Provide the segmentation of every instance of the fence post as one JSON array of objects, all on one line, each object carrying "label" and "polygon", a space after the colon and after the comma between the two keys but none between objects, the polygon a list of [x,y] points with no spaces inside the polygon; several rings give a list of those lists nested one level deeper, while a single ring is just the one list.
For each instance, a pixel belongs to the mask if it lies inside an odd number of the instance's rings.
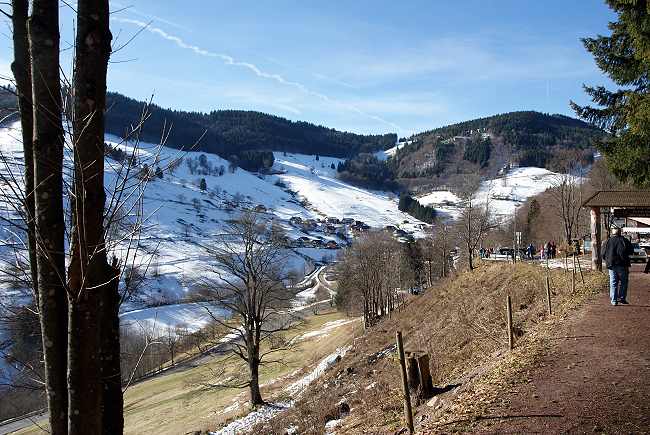
[{"label": "fence post", "polygon": [[512,309],[511,298],[509,294],[507,297],[507,327],[508,337],[509,349],[513,351],[513,343],[512,320]]},{"label": "fence post", "polygon": [[576,291],[576,276],[575,263],[575,259],[574,261],[573,268],[571,272],[571,289],[573,295]]},{"label": "fence post", "polygon": [[401,331],[397,331],[396,334],[397,347],[401,370],[404,404],[404,410],[407,426],[410,434],[414,434],[414,430],[409,390],[407,378],[406,367]]},{"label": "fence post", "polygon": [[552,315],[551,293],[550,284],[550,279],[547,270],[546,281],[546,289],[547,301],[548,315]]},{"label": "fence post", "polygon": [[585,282],[584,277],[579,257],[578,257],[576,261],[578,266],[579,271],[581,278],[582,283],[584,286]]}]

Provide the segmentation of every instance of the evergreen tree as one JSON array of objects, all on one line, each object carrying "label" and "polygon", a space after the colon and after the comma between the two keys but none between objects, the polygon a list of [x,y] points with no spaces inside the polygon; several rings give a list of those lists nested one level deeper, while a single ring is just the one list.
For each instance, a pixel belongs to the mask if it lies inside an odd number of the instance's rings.
[{"label": "evergreen tree", "polygon": [[650,186],[650,95],[650,32],[650,6],[646,0],[606,0],[607,4],[617,13],[617,20],[609,24],[610,35],[583,39],[584,46],[594,57],[599,68],[620,88],[612,92],[603,86],[584,86],[585,90],[597,107],[581,106],[572,101],[571,105],[578,116],[610,132],[611,136],[601,141],[598,146],[605,157],[610,170],[622,181],[631,181],[640,186]]},{"label": "evergreen tree", "polygon": [[205,191],[207,190],[207,183],[205,179],[206,178],[201,178],[199,184],[200,190]]}]

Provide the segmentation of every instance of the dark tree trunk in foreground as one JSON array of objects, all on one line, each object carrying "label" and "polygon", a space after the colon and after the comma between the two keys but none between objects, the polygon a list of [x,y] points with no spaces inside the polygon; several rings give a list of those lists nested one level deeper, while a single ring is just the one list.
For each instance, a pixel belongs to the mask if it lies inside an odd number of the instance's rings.
[{"label": "dark tree trunk in foreground", "polygon": [[117,324],[117,307],[119,303],[117,269],[108,263],[104,234],[104,113],[106,98],[106,78],[112,38],[109,28],[108,0],[80,0],[78,4],[75,70],[73,79],[74,85],[73,141],[75,166],[71,255],[69,274],[71,297],[69,324],[69,434],[123,433],[122,400],[119,365],[119,328]]},{"label": "dark tree trunk in foreground", "polygon": [[120,360],[120,346],[119,313],[120,298],[118,292],[118,282],[119,274],[116,263],[112,267],[115,278],[107,287],[104,301],[105,305],[100,318],[101,325],[100,346],[102,393],[102,429],[104,435],[122,434],[124,422],[123,417],[123,405],[122,380]]},{"label": "dark tree trunk in foreground", "polygon": [[259,345],[259,341],[255,339],[255,333],[251,331],[248,335],[250,342],[248,345],[249,352],[248,353],[248,362],[250,374],[250,379],[249,388],[251,404],[254,407],[265,403],[260,392],[259,375],[260,358]]},{"label": "dark tree trunk in foreground", "polygon": [[39,306],[43,345],[46,387],[51,433],[55,435],[67,434],[66,347],[67,313],[65,282],[64,239],[65,233],[62,180],[63,142],[62,114],[59,69],[59,2],[55,0],[34,0],[32,16],[29,20],[29,32],[33,86],[32,99],[34,107],[33,136],[35,198],[35,215],[36,231],[39,237],[37,249],[37,265]]},{"label": "dark tree trunk in foreground", "polygon": [[25,185],[23,213],[24,213],[27,232],[28,250],[33,293],[37,305],[38,303],[38,287],[35,228],[34,218],[35,214],[34,185],[34,162],[32,133],[33,135],[33,123],[31,65],[29,54],[29,43],[27,26],[28,10],[28,0],[12,0],[12,15],[14,58],[11,68],[15,79],[20,116],[24,159],[24,181]]}]

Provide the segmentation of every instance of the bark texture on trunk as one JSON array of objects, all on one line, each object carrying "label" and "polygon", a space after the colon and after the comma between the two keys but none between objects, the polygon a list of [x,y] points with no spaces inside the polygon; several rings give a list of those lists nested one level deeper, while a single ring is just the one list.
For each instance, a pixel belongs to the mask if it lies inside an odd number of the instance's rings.
[{"label": "bark texture on trunk", "polygon": [[249,388],[251,404],[252,408],[265,403],[260,392],[259,377],[259,368],[260,364],[259,349],[259,334],[254,326],[252,326],[247,335],[247,353],[250,376]]},{"label": "bark texture on trunk", "polygon": [[33,118],[32,97],[31,62],[29,56],[29,43],[27,26],[28,12],[28,0],[12,0],[12,20],[13,32],[14,60],[11,65],[16,84],[21,125],[24,160],[24,181],[25,185],[23,209],[27,233],[28,249],[30,272],[35,303],[38,305],[38,285],[35,226],[34,173],[33,139]]},{"label": "bark texture on trunk", "polygon": [[251,406],[255,407],[256,406],[261,405],[265,403],[263,399],[260,391],[259,380],[259,357],[255,357],[249,361],[250,377],[250,382],[249,386]]},{"label": "bark texture on trunk", "polygon": [[66,348],[67,316],[67,303],[65,279],[64,239],[65,235],[62,170],[63,156],[63,133],[61,111],[61,98],[59,70],[59,5],[57,0],[34,0],[28,26],[30,44],[32,80],[34,174],[35,196],[35,222],[38,241],[36,253],[40,318],[43,344],[46,386],[51,434],[67,434]]},{"label": "bark texture on trunk", "polygon": [[116,264],[109,264],[105,247],[104,218],[105,197],[104,186],[104,113],[106,98],[106,77],[112,37],[109,28],[108,0],[80,0],[77,9],[77,29],[73,94],[74,196],[72,203],[72,228],[71,260],[68,272],[71,292],[69,354],[69,434],[97,434],[102,433],[119,434],[123,432],[121,378],[119,364],[119,328],[117,316],[119,301]]}]

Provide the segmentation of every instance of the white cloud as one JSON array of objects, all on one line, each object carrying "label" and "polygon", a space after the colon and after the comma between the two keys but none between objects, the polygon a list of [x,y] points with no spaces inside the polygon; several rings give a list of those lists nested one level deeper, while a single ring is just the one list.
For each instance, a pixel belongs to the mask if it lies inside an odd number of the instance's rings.
[{"label": "white cloud", "polygon": [[189,50],[200,56],[215,58],[220,60],[227,65],[244,68],[250,71],[257,77],[273,81],[279,84],[295,88],[305,94],[368,118],[387,125],[396,130],[403,131],[398,125],[379,116],[364,111],[355,106],[312,90],[301,83],[289,80],[278,74],[265,71],[253,63],[240,61],[227,54],[210,51],[196,45],[188,43],[178,36],[171,34],[160,28],[151,25],[142,21],[128,18],[112,17],[113,21],[134,25],[173,43],[183,49]]},{"label": "white cloud", "polygon": [[[403,78],[412,79],[426,75],[440,76],[462,81],[487,80],[541,79],[579,77],[594,71],[593,64],[576,41],[576,46],[558,46],[538,41],[525,40],[509,42],[507,53],[503,51],[503,41],[498,38],[445,37],[425,42],[414,48],[396,50],[392,52],[381,51],[375,54],[352,53],[349,58],[338,57],[337,66],[341,80],[367,80],[373,82],[387,82]],[[346,65],[354,65],[354,68],[346,68]]]}]

